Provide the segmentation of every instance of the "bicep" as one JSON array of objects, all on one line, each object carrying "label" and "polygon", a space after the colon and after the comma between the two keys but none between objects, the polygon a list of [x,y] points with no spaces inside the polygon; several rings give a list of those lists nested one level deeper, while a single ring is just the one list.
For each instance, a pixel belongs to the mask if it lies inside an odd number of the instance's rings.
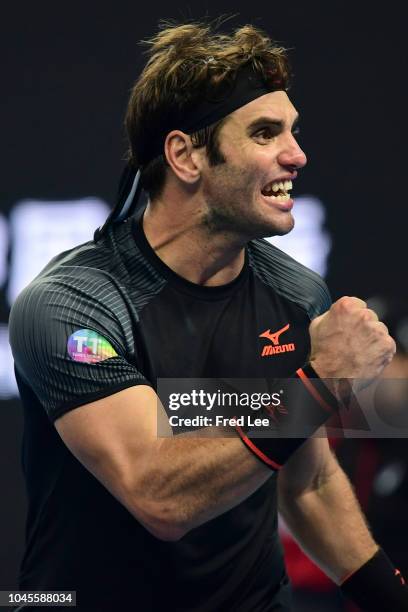
[{"label": "bicep", "polygon": [[164,411],[153,389],[144,385],[138,385],[126,389],[94,402],[79,407],[67,412],[54,422],[58,433],[67,447],[86,469],[90,472],[141,522],[148,525],[152,511],[149,505],[148,489],[145,485],[149,470],[159,449],[161,442],[158,436],[158,426],[160,435],[172,435]]}]

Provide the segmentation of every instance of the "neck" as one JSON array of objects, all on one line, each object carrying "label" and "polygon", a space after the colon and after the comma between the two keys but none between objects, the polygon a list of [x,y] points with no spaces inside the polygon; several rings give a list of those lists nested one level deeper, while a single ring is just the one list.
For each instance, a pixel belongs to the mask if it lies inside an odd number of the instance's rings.
[{"label": "neck", "polygon": [[196,284],[207,286],[224,285],[234,280],[242,270],[245,258],[245,241],[224,232],[217,233],[210,230],[204,222],[205,207],[198,197],[191,196],[187,199],[167,197],[164,195],[148,205],[143,218],[143,228],[149,244],[164,263],[180,276]]}]

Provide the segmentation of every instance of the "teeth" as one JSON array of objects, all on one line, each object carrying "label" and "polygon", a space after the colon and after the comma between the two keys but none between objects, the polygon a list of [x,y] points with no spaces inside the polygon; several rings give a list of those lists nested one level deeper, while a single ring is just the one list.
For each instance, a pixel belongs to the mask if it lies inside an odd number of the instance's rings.
[{"label": "teeth", "polygon": [[272,195],[268,195],[268,198],[272,200],[287,201],[291,198],[290,197],[289,194],[286,193],[278,196]]},{"label": "teeth", "polygon": [[292,189],[292,181],[290,180],[287,180],[283,181],[276,181],[269,184],[264,190],[264,192],[268,194],[273,193],[275,193],[279,191],[286,192],[286,193]]}]

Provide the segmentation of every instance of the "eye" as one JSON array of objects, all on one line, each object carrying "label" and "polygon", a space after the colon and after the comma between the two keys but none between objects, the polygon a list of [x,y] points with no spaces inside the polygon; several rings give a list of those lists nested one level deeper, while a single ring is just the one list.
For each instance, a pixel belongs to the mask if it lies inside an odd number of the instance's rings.
[{"label": "eye", "polygon": [[279,130],[275,130],[272,128],[268,126],[267,126],[257,130],[253,135],[255,138],[263,140],[269,140],[275,137],[279,132]]},{"label": "eye", "polygon": [[292,129],[292,133],[295,137],[296,136],[300,133],[300,128],[301,127],[297,126]]}]

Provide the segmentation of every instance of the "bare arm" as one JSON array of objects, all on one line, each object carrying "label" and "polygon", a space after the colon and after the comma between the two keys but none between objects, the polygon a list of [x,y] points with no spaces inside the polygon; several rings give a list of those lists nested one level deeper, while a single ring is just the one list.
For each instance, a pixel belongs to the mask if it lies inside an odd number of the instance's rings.
[{"label": "bare arm", "polygon": [[150,531],[157,537],[167,540],[177,539],[193,528],[225,512],[247,498],[271,476],[272,472],[249,452],[238,438],[157,438],[157,415],[158,405],[156,393],[148,386],[136,386],[68,412],[56,421],[55,426],[62,439],[79,461]]},{"label": "bare arm", "polygon": [[[223,513],[246,499],[270,477],[272,472],[246,449],[238,438],[157,438],[157,396],[151,388],[143,385],[133,387],[68,412],[54,423],[58,432],[70,450],[147,529],[161,539],[177,539],[193,528]],[[331,307],[330,311],[314,320],[310,328],[314,365],[321,376],[331,376],[332,372],[340,376],[377,376],[395,351],[395,345],[373,313],[365,308],[365,303],[355,298],[343,298]],[[319,502],[324,499],[329,507],[336,505],[340,489],[351,506],[353,498],[339,472],[317,488],[320,496],[298,496],[300,516],[324,511]],[[353,366],[349,372],[351,359],[348,354],[339,361],[339,343],[348,340],[354,355]],[[285,491],[293,490],[297,472],[288,468]],[[308,511],[306,501],[311,501]]]},{"label": "bare arm", "polygon": [[361,567],[379,549],[372,537],[348,479],[330,450],[327,439],[322,437],[308,440],[286,464],[279,474],[279,509],[288,526],[296,539],[311,559],[330,577],[338,584],[349,574]]}]

